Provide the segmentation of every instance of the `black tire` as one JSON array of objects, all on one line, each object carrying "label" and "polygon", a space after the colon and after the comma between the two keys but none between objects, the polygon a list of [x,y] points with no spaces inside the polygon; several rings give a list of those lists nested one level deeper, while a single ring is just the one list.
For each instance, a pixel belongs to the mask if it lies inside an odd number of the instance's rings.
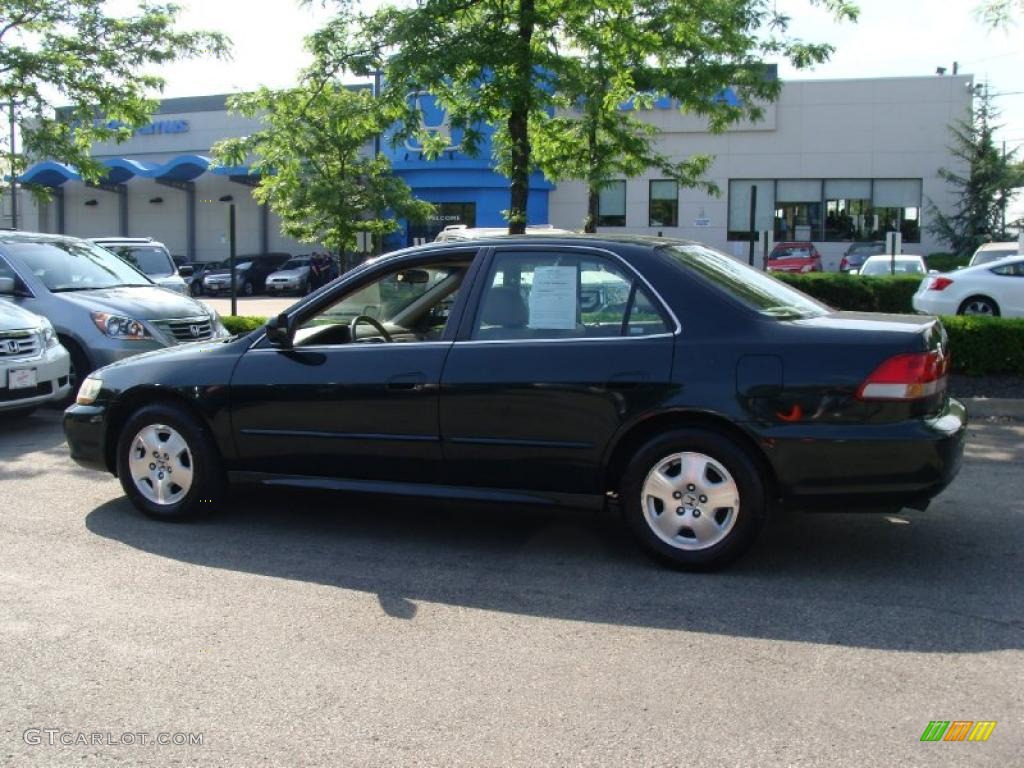
[{"label": "black tire", "polygon": [[312,290],[312,286],[310,280],[307,278],[301,291],[301,295],[308,295]]},{"label": "black tire", "polygon": [[247,280],[242,284],[240,293],[244,296],[250,296],[254,295],[254,287],[250,281]]},{"label": "black tire", "polygon": [[985,316],[1000,317],[1000,310],[998,304],[992,299],[988,297],[977,295],[965,299],[957,310],[957,315],[963,315],[968,314],[968,309],[973,306],[979,307],[987,307],[989,311],[971,312],[970,314],[978,316]]},{"label": "black tire", "polygon": [[[724,566],[745,552],[753,543],[766,522],[769,508],[765,481],[756,463],[746,450],[732,439],[716,432],[699,428],[685,428],[671,431],[650,440],[638,450],[625,472],[620,485],[620,503],[627,523],[640,544],[657,559],[673,567],[686,570],[710,570]],[[650,473],[672,455],[685,452],[703,454],[729,473],[738,493],[739,503],[732,513],[733,521],[724,538],[703,549],[684,549],[665,540],[652,528],[642,496],[644,485]],[[704,509],[703,514],[717,518],[719,511]],[[681,496],[688,496],[686,487],[680,487]],[[664,513],[676,514],[677,510],[662,509]],[[700,509],[689,513],[698,516]],[[681,523],[682,531],[689,530]]]},{"label": "black tire", "polygon": [[69,381],[70,387],[68,395],[54,404],[61,408],[66,408],[75,401],[81,383],[94,369],[81,347],[73,340],[67,337],[59,336],[59,340],[68,352],[70,357]]},{"label": "black tire", "polygon": [[[208,515],[217,508],[223,497],[225,481],[220,455],[207,428],[185,408],[173,403],[159,403],[141,408],[130,416],[118,436],[117,453],[117,473],[126,495],[139,510],[148,516],[163,521],[187,521]],[[163,425],[175,430],[184,440],[188,448],[192,478],[191,485],[181,498],[173,503],[161,504],[147,498],[137,486],[130,470],[130,458],[136,438],[145,427],[153,425]]]}]

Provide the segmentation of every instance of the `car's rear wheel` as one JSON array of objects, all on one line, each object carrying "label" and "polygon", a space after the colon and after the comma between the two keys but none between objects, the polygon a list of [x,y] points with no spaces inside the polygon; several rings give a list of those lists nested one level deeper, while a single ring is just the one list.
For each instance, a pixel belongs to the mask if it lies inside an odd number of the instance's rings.
[{"label": "car's rear wheel", "polygon": [[210,513],[222,495],[224,481],[220,458],[213,440],[203,425],[183,407],[170,403],[161,403],[144,407],[131,416],[121,431],[117,449],[118,476],[126,494],[136,507],[149,516],[163,520],[186,520]]},{"label": "car's rear wheel", "polygon": [[693,570],[705,570],[722,566],[739,556],[750,547],[766,521],[768,506],[765,482],[755,462],[746,450],[724,435],[704,429],[688,428],[673,431],[652,439],[639,450],[625,472],[620,493],[624,514],[635,536],[646,549],[660,560],[676,567]]},{"label": "car's rear wheel", "polygon": [[958,314],[962,315],[983,316],[996,317],[1000,316],[1000,311],[996,302],[990,298],[983,296],[972,296],[964,301],[958,309]]}]

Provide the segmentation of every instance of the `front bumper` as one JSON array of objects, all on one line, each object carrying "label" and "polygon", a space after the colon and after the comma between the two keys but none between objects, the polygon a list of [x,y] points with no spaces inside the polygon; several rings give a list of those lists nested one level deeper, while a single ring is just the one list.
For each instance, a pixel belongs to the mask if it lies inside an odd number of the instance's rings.
[{"label": "front bumper", "polygon": [[[34,359],[6,361],[4,366],[0,369],[0,411],[31,407],[62,399],[68,394],[70,387],[69,380],[70,358],[67,350],[60,345],[46,350],[42,356]],[[32,388],[8,390],[8,370],[33,369],[36,373],[37,386]]]},{"label": "front bumper", "polygon": [[966,408],[958,401],[951,398],[943,411],[933,418],[881,425],[841,425],[831,435],[828,425],[786,425],[761,434],[784,499],[795,506],[821,507],[834,510],[923,506],[952,482],[961,467],[968,424]]},{"label": "front bumper", "polygon": [[114,470],[107,465],[106,426],[107,408],[103,405],[84,405],[74,404],[65,410],[63,421],[64,432],[68,443],[71,458],[81,466],[106,472]]},{"label": "front bumper", "polygon": [[276,293],[295,292],[300,290],[301,286],[297,283],[273,283],[267,282],[266,287],[268,293]]}]

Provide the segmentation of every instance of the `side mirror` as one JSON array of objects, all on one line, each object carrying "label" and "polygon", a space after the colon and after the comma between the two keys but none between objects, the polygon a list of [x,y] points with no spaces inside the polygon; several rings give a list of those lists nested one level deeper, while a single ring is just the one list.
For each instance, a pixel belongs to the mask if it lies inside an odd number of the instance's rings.
[{"label": "side mirror", "polygon": [[0,295],[4,295],[11,296],[15,295],[15,278],[3,277],[0,280]]},{"label": "side mirror", "polygon": [[178,275],[183,278],[193,277],[194,273],[194,267],[186,265],[179,267],[178,271]]},{"label": "side mirror", "polygon": [[292,341],[292,333],[289,324],[289,319],[287,313],[283,313],[271,319],[267,325],[266,334],[268,341],[275,346],[286,348],[290,348]]}]

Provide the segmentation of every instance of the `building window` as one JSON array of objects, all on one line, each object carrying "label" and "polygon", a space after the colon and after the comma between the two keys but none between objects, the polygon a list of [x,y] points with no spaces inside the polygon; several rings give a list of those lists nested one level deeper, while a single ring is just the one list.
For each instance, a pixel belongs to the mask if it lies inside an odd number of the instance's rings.
[{"label": "building window", "polygon": [[774,236],[777,241],[820,241],[822,237],[822,184],[820,180],[781,180],[776,183],[776,195]]},{"label": "building window", "polygon": [[757,209],[754,228],[758,233],[772,228],[776,241],[840,241],[847,242],[884,240],[887,232],[901,231],[904,243],[920,243],[921,229],[922,179],[882,179],[770,180],[730,180],[729,185],[729,209],[728,240],[749,241],[750,200],[753,187],[757,189]]},{"label": "building window", "polygon": [[922,181],[918,179],[875,180],[873,192],[874,235],[873,239],[884,240],[887,232],[900,231],[904,243],[919,243],[921,226],[920,217],[922,190]]},{"label": "building window", "polygon": [[870,179],[852,179],[850,180],[826,180],[824,186],[825,210],[825,223],[824,240],[829,241],[872,241],[872,183]]},{"label": "building window", "polygon": [[598,226],[626,226],[626,180],[620,180],[611,182],[600,190],[598,206]]},{"label": "building window", "polygon": [[649,184],[649,227],[678,227],[678,183],[674,180],[651,180]]},{"label": "building window", "polygon": [[749,240],[751,198],[756,187],[756,208],[754,220],[754,228],[756,232],[772,229],[775,206],[775,180],[730,180],[729,185],[728,216],[728,240]]}]

